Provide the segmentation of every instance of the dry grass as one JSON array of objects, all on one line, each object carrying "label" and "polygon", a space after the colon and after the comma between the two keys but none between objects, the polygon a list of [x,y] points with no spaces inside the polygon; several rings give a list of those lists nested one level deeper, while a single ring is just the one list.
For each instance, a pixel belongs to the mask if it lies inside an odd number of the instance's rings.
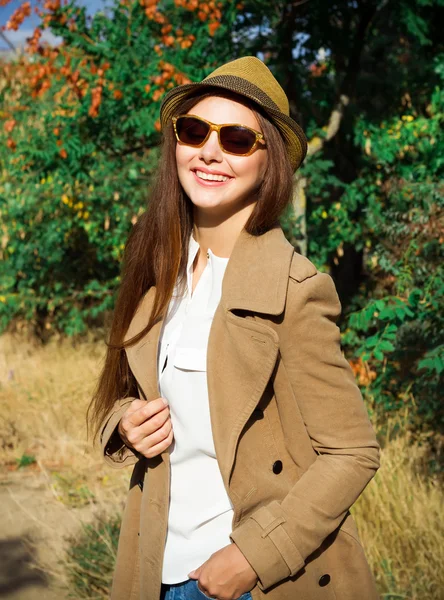
[{"label": "dry grass", "polygon": [[[92,443],[87,439],[85,414],[102,362],[105,346],[86,341],[75,348],[68,340],[55,341],[44,347],[35,342],[5,334],[0,339],[0,502],[2,506],[2,522],[0,526],[0,539],[8,539],[29,537],[36,541],[37,550],[34,559],[38,567],[51,580],[48,598],[66,598],[60,590],[66,589],[66,570],[60,562],[67,548],[67,540],[81,536],[83,524],[96,522],[99,517],[121,513],[130,475],[129,469],[110,470],[103,461],[98,448],[92,448]],[[41,595],[39,588],[19,591],[20,600],[33,599]],[[30,465],[18,468],[19,460]]]},{"label": "dry grass", "polygon": [[[91,510],[114,514],[125,497],[129,476],[128,469],[116,471],[105,467],[98,450],[93,450],[86,436],[85,413],[94,385],[102,364],[104,345],[86,341],[75,347],[67,340],[54,341],[45,347],[4,334],[0,339],[0,399],[2,407],[0,419],[0,466],[5,477],[9,477],[23,455],[34,457],[36,462],[14,474],[34,470],[43,473],[55,502],[63,502],[71,512],[91,506]],[[406,433],[394,436],[394,423],[389,424],[386,436],[382,441],[382,467],[353,508],[367,556],[376,576],[381,596],[384,600],[444,600],[444,535],[444,509],[442,487],[427,471],[427,444],[420,441],[413,442]]]},{"label": "dry grass", "polygon": [[24,455],[35,457],[39,465],[51,471],[60,471],[59,487],[80,486],[83,480],[97,492],[101,488],[94,483],[97,479],[101,484],[111,476],[125,484],[128,475],[105,468],[98,449],[93,449],[91,440],[86,439],[86,409],[101,367],[104,353],[104,344],[85,342],[75,347],[67,340],[54,341],[44,347],[36,343],[5,334],[0,337],[0,399],[2,407],[0,419],[0,465],[12,465]]},{"label": "dry grass", "polygon": [[389,420],[386,437],[380,441],[383,448],[381,456],[381,468],[352,509],[355,516],[368,559],[376,576],[379,590],[383,598],[389,600],[401,599],[418,600],[444,600],[444,592],[444,501],[442,481],[429,473],[427,438],[413,440],[407,432],[393,436],[393,430],[402,431],[402,417]]}]

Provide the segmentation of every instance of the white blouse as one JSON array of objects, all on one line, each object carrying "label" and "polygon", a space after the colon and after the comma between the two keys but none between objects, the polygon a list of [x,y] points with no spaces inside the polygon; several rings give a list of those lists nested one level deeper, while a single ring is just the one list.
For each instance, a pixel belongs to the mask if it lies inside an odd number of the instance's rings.
[{"label": "white blouse", "polygon": [[207,263],[192,294],[193,263],[200,246],[191,234],[189,242],[189,252],[187,266],[187,285],[183,298],[177,296],[177,285],[170,303],[167,316],[164,322],[159,343],[159,382],[160,392],[169,402],[174,438],[169,450],[171,469],[169,518],[163,565],[162,583],[178,583],[188,579],[188,573],[198,567],[209,558],[211,554],[229,544],[233,513],[233,506],[225,490],[214,448],[209,409],[206,368],[208,338],[214,313],[220,301],[223,276],[229,259],[216,256],[209,248]]}]

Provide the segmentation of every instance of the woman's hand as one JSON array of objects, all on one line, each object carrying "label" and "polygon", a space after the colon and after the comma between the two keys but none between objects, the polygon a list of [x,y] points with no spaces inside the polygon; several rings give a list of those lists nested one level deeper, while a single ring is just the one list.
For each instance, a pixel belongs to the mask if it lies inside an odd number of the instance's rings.
[{"label": "woman's hand", "polygon": [[256,573],[235,543],[231,543],[211,555],[211,557],[199,567],[187,575],[191,578],[198,580],[197,585],[205,595],[218,600],[233,600],[238,598],[243,594],[253,588],[258,579]]},{"label": "woman's hand", "polygon": [[169,407],[166,400],[159,398],[149,402],[138,399],[132,401],[127,410],[123,415],[118,425],[118,432],[123,442],[129,447],[134,449],[147,458],[151,458],[160,454],[172,443],[173,437],[173,433]]}]

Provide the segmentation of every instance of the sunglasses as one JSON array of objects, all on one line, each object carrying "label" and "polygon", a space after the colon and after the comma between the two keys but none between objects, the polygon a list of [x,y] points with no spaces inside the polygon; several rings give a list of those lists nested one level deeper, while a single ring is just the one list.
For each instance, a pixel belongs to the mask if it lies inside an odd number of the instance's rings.
[{"label": "sunglasses", "polygon": [[172,117],[173,125],[177,140],[183,144],[194,147],[200,147],[204,145],[209,137],[212,131],[217,131],[219,143],[222,150],[226,153],[241,156],[247,156],[253,153],[258,143],[265,144],[265,142],[263,134],[249,127],[238,124],[229,124],[217,125],[195,115],[180,115]]}]

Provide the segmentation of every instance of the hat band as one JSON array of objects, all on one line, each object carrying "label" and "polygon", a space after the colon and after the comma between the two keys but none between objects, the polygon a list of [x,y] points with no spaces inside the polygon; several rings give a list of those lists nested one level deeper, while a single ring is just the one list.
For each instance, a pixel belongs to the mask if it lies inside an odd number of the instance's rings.
[{"label": "hat band", "polygon": [[237,91],[264,106],[282,112],[278,105],[263,90],[247,80],[241,77],[230,75],[224,75],[212,76],[210,75],[201,82],[201,84],[212,85],[234,91]]}]

